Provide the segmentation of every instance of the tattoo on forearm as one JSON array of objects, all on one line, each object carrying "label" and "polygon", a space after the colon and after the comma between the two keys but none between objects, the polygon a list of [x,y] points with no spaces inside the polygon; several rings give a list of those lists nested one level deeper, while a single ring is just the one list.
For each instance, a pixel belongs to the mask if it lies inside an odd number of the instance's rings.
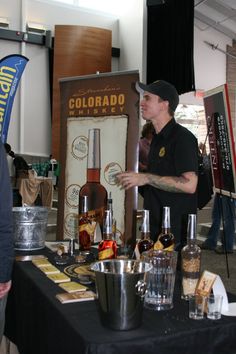
[{"label": "tattoo on forearm", "polygon": [[169,192],[183,193],[183,188],[182,190],[181,185],[188,183],[189,180],[182,176],[178,177],[174,176],[166,177],[159,176],[150,174],[149,177],[149,184],[156,188]]}]

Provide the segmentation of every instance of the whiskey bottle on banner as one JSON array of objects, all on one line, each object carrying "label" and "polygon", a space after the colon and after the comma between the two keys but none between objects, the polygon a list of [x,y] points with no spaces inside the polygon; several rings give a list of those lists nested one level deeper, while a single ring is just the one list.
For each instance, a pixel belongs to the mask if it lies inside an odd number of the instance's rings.
[{"label": "whiskey bottle on banner", "polygon": [[116,242],[113,238],[112,225],[112,215],[111,210],[105,210],[104,220],[103,229],[103,240],[99,243],[98,250],[98,259],[101,260],[109,259],[113,259],[117,257],[117,246]]},{"label": "whiskey bottle on banner", "polygon": [[175,242],[174,236],[171,231],[170,216],[170,207],[166,206],[164,207],[163,208],[162,225],[162,229],[160,235],[159,235],[157,240],[154,245],[154,250],[163,250],[172,251],[174,250]]},{"label": "whiskey bottle on banner", "polygon": [[137,245],[139,254],[141,255],[144,252],[149,250],[153,248],[154,243],[152,239],[151,241],[150,234],[150,229],[149,214],[149,210],[144,210],[146,209],[142,210],[142,215],[141,234],[141,239],[139,240]]},{"label": "whiskey bottle on banner", "polygon": [[196,214],[189,214],[188,219],[187,241],[187,245],[182,248],[181,253],[181,259],[182,281],[182,299],[188,300],[190,296],[194,295],[199,278],[200,274],[201,258],[201,251],[200,247],[196,243]]},{"label": "whiskey bottle on banner", "polygon": [[79,216],[79,223],[78,221],[79,227],[79,249],[83,251],[84,250],[89,250],[91,247],[91,242],[92,236],[91,234],[93,231],[91,227],[91,222],[88,216],[88,196],[83,196],[82,201],[82,212]]},{"label": "whiskey bottle on banner", "polygon": [[82,200],[83,196],[88,196],[88,206],[89,216],[92,220],[97,222],[100,226],[102,231],[104,210],[105,210],[107,203],[107,192],[104,186],[100,182],[101,157],[100,156],[100,129],[89,129],[88,155],[87,162],[87,180],[86,184],[81,187],[79,194],[79,213],[83,212],[82,211]]}]

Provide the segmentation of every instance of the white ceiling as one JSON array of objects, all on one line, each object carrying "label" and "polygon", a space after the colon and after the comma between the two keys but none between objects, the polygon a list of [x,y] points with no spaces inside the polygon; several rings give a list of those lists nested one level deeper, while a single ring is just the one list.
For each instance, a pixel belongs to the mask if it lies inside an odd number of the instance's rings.
[{"label": "white ceiling", "polygon": [[226,35],[232,39],[236,40],[236,0],[195,0],[195,24],[202,29],[206,29],[207,27],[211,27]]}]

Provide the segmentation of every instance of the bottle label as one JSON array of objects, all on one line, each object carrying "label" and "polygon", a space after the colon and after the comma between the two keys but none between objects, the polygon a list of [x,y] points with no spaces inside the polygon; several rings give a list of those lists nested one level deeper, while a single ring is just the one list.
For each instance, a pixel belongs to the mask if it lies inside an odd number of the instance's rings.
[{"label": "bottle label", "polygon": [[88,233],[89,235],[93,235],[95,230],[96,224],[95,222],[91,223],[87,223],[80,225],[79,226],[79,232],[83,232],[84,231]]},{"label": "bottle label", "polygon": [[102,207],[98,209],[90,210],[88,211],[88,215],[90,219],[97,222],[101,225],[103,224],[104,212],[104,207]]},{"label": "bottle label", "polygon": [[173,251],[174,249],[174,244],[171,244],[169,247],[165,248],[164,247],[162,243],[158,240],[157,240],[154,245],[154,250],[158,250]]},{"label": "bottle label", "polygon": [[108,248],[108,249],[103,250],[99,252],[98,257],[99,260],[102,260],[112,258],[114,257],[114,253],[112,248]]}]

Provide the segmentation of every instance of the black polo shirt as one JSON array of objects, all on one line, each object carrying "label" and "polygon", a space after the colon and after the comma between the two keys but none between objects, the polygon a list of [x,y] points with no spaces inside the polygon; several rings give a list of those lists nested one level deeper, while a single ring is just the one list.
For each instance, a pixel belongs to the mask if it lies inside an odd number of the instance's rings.
[{"label": "black polo shirt", "polygon": [[[176,122],[174,118],[157,134],[155,134],[151,144],[149,155],[148,172],[162,176],[175,176],[179,177],[182,173],[192,171],[198,173],[198,146],[196,137],[187,129]],[[163,206],[170,206],[171,228],[176,240],[176,246],[178,250],[186,242],[187,222],[188,213],[197,213],[197,194],[193,194],[169,192],[147,185],[144,192],[144,208],[150,210],[150,219],[151,237],[155,241],[161,230],[162,212]]]}]

